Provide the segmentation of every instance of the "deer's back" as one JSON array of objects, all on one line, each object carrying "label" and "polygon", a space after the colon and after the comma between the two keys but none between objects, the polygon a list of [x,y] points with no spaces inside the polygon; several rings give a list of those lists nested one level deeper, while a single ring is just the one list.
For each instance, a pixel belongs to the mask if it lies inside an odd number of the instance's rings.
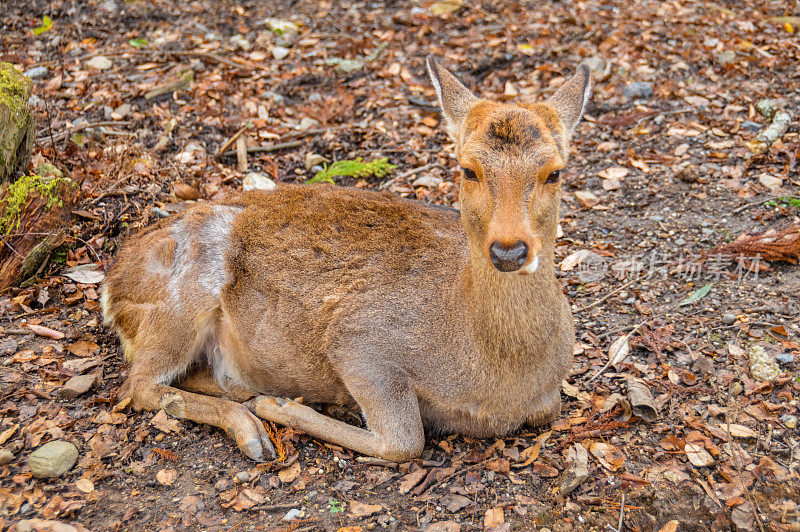
[{"label": "deer's back", "polygon": [[[180,336],[185,328],[209,336],[206,354],[220,379],[230,378],[262,391],[290,397],[304,395],[308,400],[346,403],[352,401],[339,380],[335,361],[329,357],[345,338],[383,337],[395,346],[419,333],[418,325],[445,322],[441,286],[453,286],[456,264],[466,260],[466,239],[460,226],[458,213],[378,193],[325,186],[282,186],[272,191],[244,193],[222,202],[201,204],[138,235],[123,249],[108,276],[104,306],[125,340],[149,334]],[[440,340],[428,334],[431,345]]]}]

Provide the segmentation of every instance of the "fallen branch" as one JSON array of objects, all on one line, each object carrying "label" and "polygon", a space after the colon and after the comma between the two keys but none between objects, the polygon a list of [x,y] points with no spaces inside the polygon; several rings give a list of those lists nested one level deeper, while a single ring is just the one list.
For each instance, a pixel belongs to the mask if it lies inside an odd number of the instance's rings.
[{"label": "fallen branch", "polygon": [[642,277],[640,276],[632,279],[616,289],[610,292],[606,295],[593,303],[577,309],[573,312],[579,313],[588,310],[597,306],[601,304],[608,299],[617,293],[632,285]]},{"label": "fallen branch", "polygon": [[421,173],[434,167],[438,166],[438,163],[429,163],[429,164],[410,170],[392,178],[385,182],[380,185],[379,189],[386,189],[397,181],[401,181],[408,177],[416,174]]},{"label": "fallen branch", "polygon": [[[296,147],[302,145],[302,141],[290,141],[292,142],[287,142],[275,144],[268,146],[260,146],[248,148],[246,149],[246,153],[250,154],[257,153],[268,153]],[[222,157],[227,157],[237,155],[237,151],[227,151],[222,154]]]},{"label": "fallen branch", "polygon": [[67,138],[70,134],[89,129],[106,126],[125,125],[130,125],[131,121],[101,121],[97,122],[85,123],[82,124],[69,126],[65,130],[58,133],[37,138],[37,142],[50,141],[55,142],[59,142]]},{"label": "fallen branch", "polygon": [[252,122],[248,122],[242,127],[231,137],[224,143],[220,147],[215,155],[215,159],[219,161],[222,157],[224,152],[246,131],[252,127]]},{"label": "fallen branch", "polygon": [[148,100],[154,99],[164,95],[188,88],[194,80],[194,70],[188,70],[180,75],[178,78],[165,84],[156,87],[152,89],[145,94],[145,99]]}]

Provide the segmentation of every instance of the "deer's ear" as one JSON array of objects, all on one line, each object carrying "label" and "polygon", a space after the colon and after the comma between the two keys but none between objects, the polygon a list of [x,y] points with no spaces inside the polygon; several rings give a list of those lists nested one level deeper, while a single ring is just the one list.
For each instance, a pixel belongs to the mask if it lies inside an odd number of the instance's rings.
[{"label": "deer's ear", "polygon": [[431,54],[427,58],[427,68],[441,106],[442,112],[445,119],[448,133],[455,139],[459,127],[472,105],[478,101],[477,97],[454,76],[448,71],[436,62]]},{"label": "deer's ear", "polygon": [[572,132],[581,116],[591,91],[590,76],[590,71],[588,65],[582,64],[574,75],[560,86],[559,89],[546,101],[557,113],[568,136],[571,136]]}]

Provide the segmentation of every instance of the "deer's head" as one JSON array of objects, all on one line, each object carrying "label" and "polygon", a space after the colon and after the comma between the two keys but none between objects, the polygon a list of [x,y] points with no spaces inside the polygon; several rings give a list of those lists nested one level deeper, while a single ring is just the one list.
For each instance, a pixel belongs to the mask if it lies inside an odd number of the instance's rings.
[{"label": "deer's head", "polygon": [[554,247],[560,198],[560,174],[567,162],[569,141],[589,94],[589,69],[584,65],[545,102],[512,104],[493,102],[477,97],[429,55],[427,66],[441,106],[448,132],[455,140],[457,160],[463,171],[459,198],[462,218],[474,257],[478,254],[499,271],[531,274],[538,268],[540,252]]}]

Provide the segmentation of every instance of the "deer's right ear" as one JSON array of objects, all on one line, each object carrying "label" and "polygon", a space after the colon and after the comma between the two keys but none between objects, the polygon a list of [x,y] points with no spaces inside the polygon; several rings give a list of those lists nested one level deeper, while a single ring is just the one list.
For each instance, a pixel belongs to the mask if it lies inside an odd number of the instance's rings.
[{"label": "deer's right ear", "polygon": [[427,58],[427,68],[441,106],[442,112],[445,119],[447,132],[455,139],[459,127],[466,116],[471,106],[479,100],[476,96],[448,71],[436,62],[431,54]]}]

